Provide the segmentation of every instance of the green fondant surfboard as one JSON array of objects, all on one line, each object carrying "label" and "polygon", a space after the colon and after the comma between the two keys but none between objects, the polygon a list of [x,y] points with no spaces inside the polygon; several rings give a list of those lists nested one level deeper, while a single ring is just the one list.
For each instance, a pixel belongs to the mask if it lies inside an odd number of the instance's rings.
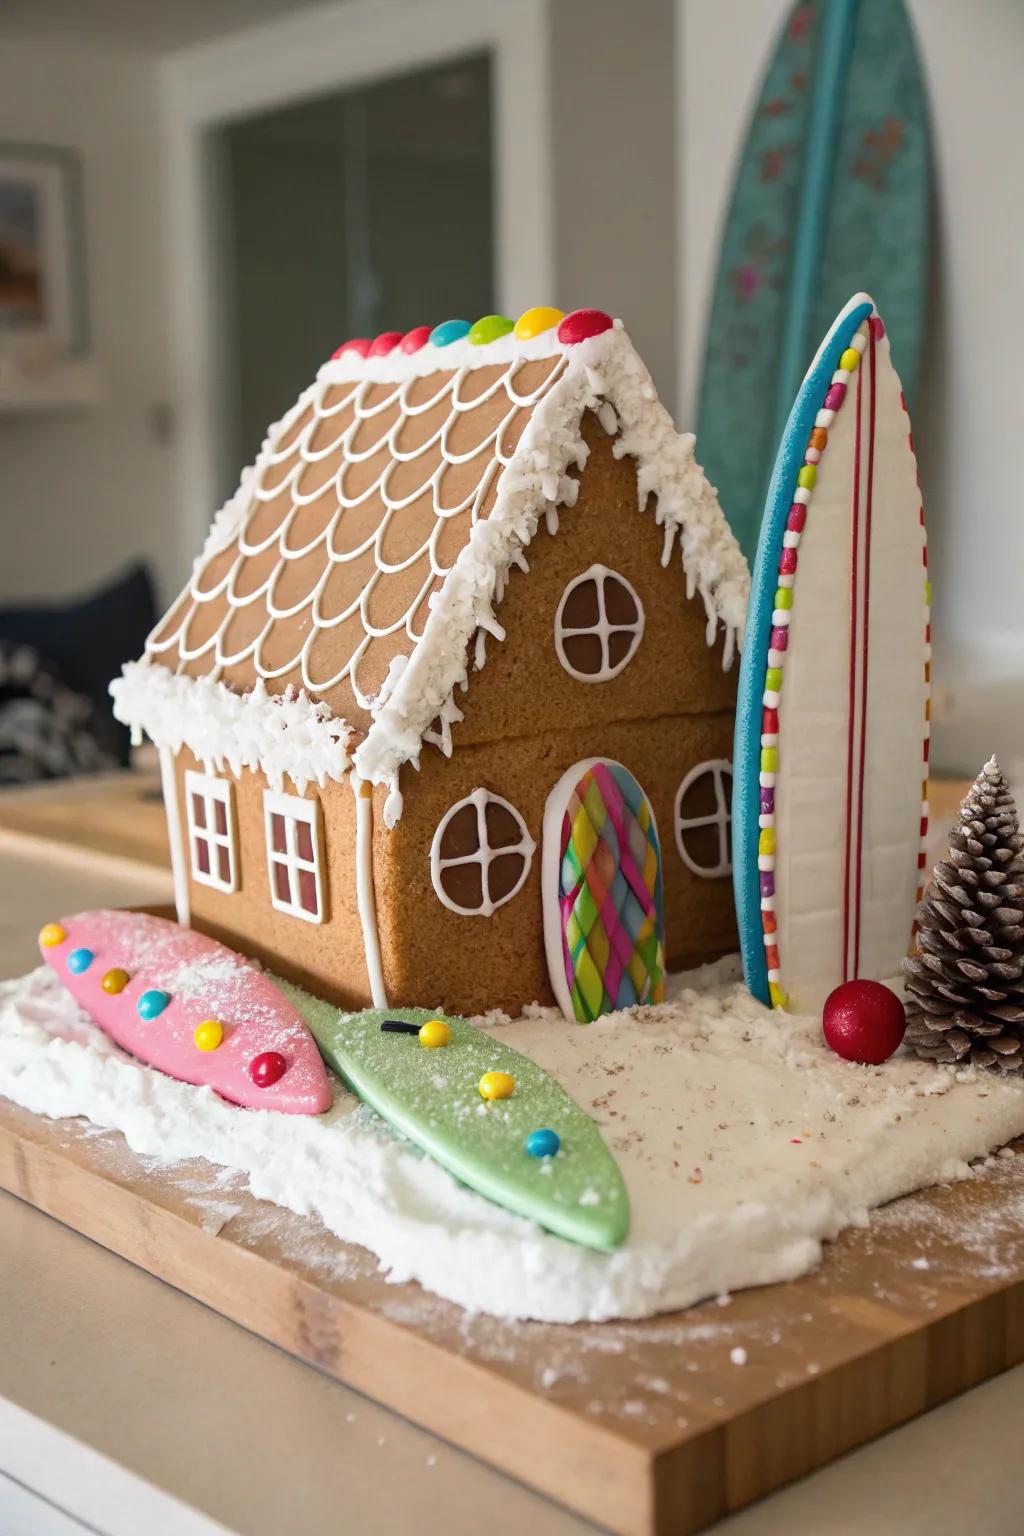
[{"label": "green fondant surfboard", "polygon": [[[533,1220],[553,1233],[586,1246],[606,1250],[623,1243],[629,1228],[629,1201],[621,1174],[596,1125],[554,1078],[533,1061],[463,1019],[413,1008],[346,1013],[275,977],[277,985],[305,1020],[325,1059],[355,1093],[409,1139],[469,1187],[515,1213]],[[449,1045],[431,1049],[422,1046],[417,1035],[381,1031],[381,1024],[390,1018],[419,1026],[431,1019],[444,1019],[451,1031]],[[488,1072],[506,1072],[516,1080],[512,1096],[488,1102],[479,1094],[480,1079]],[[531,1157],[526,1150],[526,1139],[537,1129],[553,1130],[561,1140],[558,1152],[552,1157]]]},{"label": "green fondant surfboard", "polygon": [[928,282],[929,146],[926,93],[914,36],[903,0],[798,0],[789,12],[764,78],[735,178],[711,305],[698,412],[698,455],[747,558],[753,561],[776,448],[814,348],[852,292],[870,290],[884,315],[910,408],[914,399]]}]

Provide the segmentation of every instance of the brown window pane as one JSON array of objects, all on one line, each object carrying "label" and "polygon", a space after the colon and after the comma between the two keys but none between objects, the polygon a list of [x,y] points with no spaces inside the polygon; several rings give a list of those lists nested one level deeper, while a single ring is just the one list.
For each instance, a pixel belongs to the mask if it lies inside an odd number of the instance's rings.
[{"label": "brown window pane", "polygon": [[687,821],[710,815],[716,814],[718,809],[714,778],[710,772],[701,772],[688,787],[680,800],[679,811],[682,818]]},{"label": "brown window pane", "polygon": [[600,617],[596,580],[588,579],[575,586],[569,593],[562,610],[562,629],[589,629],[598,624]]},{"label": "brown window pane", "polygon": [[203,797],[197,793],[193,793],[191,797],[192,801],[193,823],[198,828],[205,828],[206,824],[205,813],[205,803]]},{"label": "brown window pane", "polygon": [[224,837],[227,833],[227,812],[226,805],[218,799],[214,804],[215,826],[217,833]]},{"label": "brown window pane", "polygon": [[296,821],[297,847],[298,854],[302,859],[312,862],[314,857],[312,834],[311,826],[302,821]]},{"label": "brown window pane", "polygon": [[489,894],[492,902],[497,903],[511,895],[522,874],[525,862],[523,855],[519,853],[506,853],[494,858],[490,863],[488,873]]},{"label": "brown window pane", "polygon": [[226,884],[230,882],[230,859],[228,849],[222,846],[218,848],[218,864],[219,878],[222,883]]},{"label": "brown window pane", "polygon": [[204,874],[209,874],[211,869],[209,846],[207,842],[204,838],[196,838],[196,857],[198,869]]},{"label": "brown window pane", "polygon": [[448,821],[441,839],[440,856],[444,860],[464,857],[479,850],[479,844],[476,806],[470,803],[462,806]]},{"label": "brown window pane", "polygon": [[472,911],[479,909],[483,904],[483,893],[481,865],[475,861],[470,863],[445,867],[440,872],[441,885],[446,894],[457,907]]},{"label": "brown window pane", "polygon": [[608,646],[609,664],[613,668],[623,662],[628,656],[631,649],[635,643],[636,637],[634,632],[629,630],[617,630],[611,632],[608,638]]},{"label": "brown window pane", "polygon": [[290,902],[291,896],[287,865],[275,861],[272,866],[275,891],[278,899],[283,902]]},{"label": "brown window pane", "polygon": [[286,835],[284,817],[277,813],[271,815],[272,847],[274,852],[281,853],[286,853]]},{"label": "brown window pane", "polygon": [[591,633],[579,635],[565,635],[563,641],[563,649],[568,662],[575,671],[586,676],[598,675],[602,670],[603,666],[602,648],[599,638]]},{"label": "brown window pane", "polygon": [[304,911],[313,914],[318,914],[317,890],[315,874],[308,870],[300,870],[298,876],[300,904]]},{"label": "brown window pane", "polygon": [[632,594],[622,581],[612,575],[605,577],[604,591],[606,618],[611,625],[631,625],[636,623],[638,615],[636,602]]},{"label": "brown window pane", "polygon": [[508,808],[492,800],[487,802],[485,813],[488,846],[493,850],[516,845],[522,840],[522,829],[517,819]]}]

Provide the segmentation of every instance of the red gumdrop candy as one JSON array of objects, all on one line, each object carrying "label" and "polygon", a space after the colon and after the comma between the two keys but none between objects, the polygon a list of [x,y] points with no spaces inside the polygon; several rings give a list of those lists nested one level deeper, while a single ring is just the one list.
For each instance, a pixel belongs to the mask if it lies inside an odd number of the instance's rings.
[{"label": "red gumdrop candy", "polygon": [[332,355],[332,360],[336,360],[348,352],[355,352],[365,358],[369,353],[371,346],[371,341],[367,338],[354,338],[346,341],[338,347]]},{"label": "red gumdrop candy", "polygon": [[427,342],[431,333],[432,327],[428,326],[419,326],[406,333],[402,338],[400,344],[401,352],[411,354],[421,349]]},{"label": "red gumdrop candy", "polygon": [[278,1051],[266,1051],[255,1057],[250,1064],[249,1074],[256,1087],[267,1088],[278,1082],[288,1068],[285,1059]]},{"label": "red gumdrop candy", "polygon": [[564,345],[573,345],[611,329],[614,323],[612,317],[605,312],[595,309],[579,309],[565,316],[558,326],[557,335],[558,341]]},{"label": "red gumdrop candy", "polygon": [[402,339],[402,333],[391,331],[379,334],[373,341],[369,349],[368,356],[384,356],[391,352],[399,343]]},{"label": "red gumdrop candy", "polygon": [[902,1043],[906,1027],[906,1019],[903,1004],[893,991],[881,983],[870,980],[853,980],[837,986],[825,1001],[822,1017],[823,1034],[830,1048],[843,1059],[864,1064],[878,1065],[889,1059]]}]

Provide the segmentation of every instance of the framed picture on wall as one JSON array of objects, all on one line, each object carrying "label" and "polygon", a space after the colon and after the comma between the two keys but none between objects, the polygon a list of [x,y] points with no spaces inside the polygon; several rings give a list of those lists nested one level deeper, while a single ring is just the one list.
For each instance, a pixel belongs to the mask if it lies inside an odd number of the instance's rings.
[{"label": "framed picture on wall", "polygon": [[81,165],[75,153],[61,148],[0,142],[0,405],[18,405],[22,398],[36,404],[65,395],[70,370],[89,357],[90,348],[85,268]]}]

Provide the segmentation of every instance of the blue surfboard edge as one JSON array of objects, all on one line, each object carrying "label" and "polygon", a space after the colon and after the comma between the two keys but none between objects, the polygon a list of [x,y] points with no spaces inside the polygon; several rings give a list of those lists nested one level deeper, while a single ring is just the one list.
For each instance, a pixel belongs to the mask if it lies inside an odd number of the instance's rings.
[{"label": "blue surfboard edge", "polygon": [[871,297],[859,292],[843,307],[820,346],[798,392],[782,434],[767,494],[753,569],[737,695],[733,759],[732,835],[734,895],[743,969],[748,989],[762,1004],[771,1005],[760,911],[760,886],[758,865],[761,713],[775,590],[786,524],[809,436],[839,359],[861,323],[876,311]]}]

